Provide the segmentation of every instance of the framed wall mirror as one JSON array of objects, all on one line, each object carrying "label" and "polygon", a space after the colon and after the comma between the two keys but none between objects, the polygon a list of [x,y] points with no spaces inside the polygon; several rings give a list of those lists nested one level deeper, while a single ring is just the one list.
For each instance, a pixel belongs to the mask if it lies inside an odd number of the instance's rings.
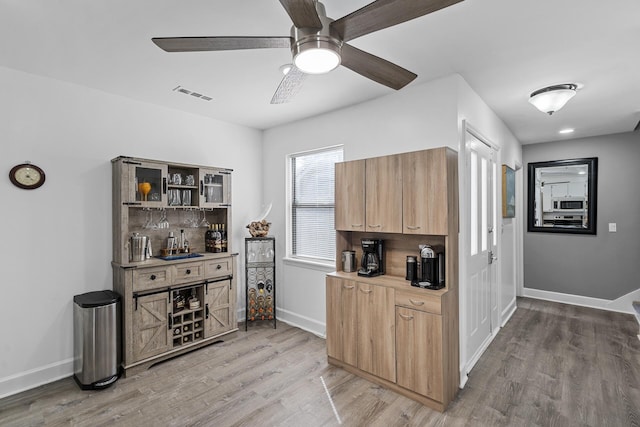
[{"label": "framed wall mirror", "polygon": [[534,232],[586,234],[596,234],[597,186],[597,158],[581,158],[583,159],[562,160],[532,163],[528,163],[528,232]]}]

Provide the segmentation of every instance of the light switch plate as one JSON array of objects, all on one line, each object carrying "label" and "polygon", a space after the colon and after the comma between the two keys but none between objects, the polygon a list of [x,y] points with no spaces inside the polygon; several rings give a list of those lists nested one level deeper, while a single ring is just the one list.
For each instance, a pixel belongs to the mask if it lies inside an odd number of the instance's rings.
[{"label": "light switch plate", "polygon": [[609,232],[617,232],[617,224],[615,223],[610,223],[608,224],[609,230]]}]

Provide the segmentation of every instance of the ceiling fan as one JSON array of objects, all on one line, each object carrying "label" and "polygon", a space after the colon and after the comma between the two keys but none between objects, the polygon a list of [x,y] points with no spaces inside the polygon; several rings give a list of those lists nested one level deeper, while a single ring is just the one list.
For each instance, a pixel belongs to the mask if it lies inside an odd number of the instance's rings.
[{"label": "ceiling fan", "polygon": [[271,101],[272,105],[288,102],[299,90],[307,74],[321,74],[326,73],[342,65],[361,75],[381,84],[397,90],[402,88],[415,79],[417,75],[395,64],[351,46],[346,42],[370,33],[408,21],[452,5],[464,0],[376,0],[360,9],[337,20],[328,18],[323,4],[316,0],[279,0],[293,22],[290,36],[272,37],[256,37],[248,36],[232,37],[224,36],[202,37],[160,37],[151,39],[157,46],[168,52],[216,51],[267,48],[291,48],[293,63],[290,71],[284,76]]}]

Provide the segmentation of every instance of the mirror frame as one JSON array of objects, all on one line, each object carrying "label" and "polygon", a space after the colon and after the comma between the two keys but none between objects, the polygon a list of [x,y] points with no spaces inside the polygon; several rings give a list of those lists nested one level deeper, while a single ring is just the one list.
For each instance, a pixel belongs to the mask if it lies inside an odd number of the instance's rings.
[{"label": "mirror frame", "polygon": [[[563,233],[568,234],[584,234],[597,235],[597,175],[598,157],[588,158],[528,163],[528,193],[527,197],[528,201],[527,211],[528,215],[527,226],[527,232]],[[535,188],[536,184],[535,179],[536,173],[536,169],[541,168],[559,166],[572,166],[575,165],[588,165],[587,177],[588,189],[588,222],[589,226],[586,228],[561,228],[537,226],[534,225]]]}]

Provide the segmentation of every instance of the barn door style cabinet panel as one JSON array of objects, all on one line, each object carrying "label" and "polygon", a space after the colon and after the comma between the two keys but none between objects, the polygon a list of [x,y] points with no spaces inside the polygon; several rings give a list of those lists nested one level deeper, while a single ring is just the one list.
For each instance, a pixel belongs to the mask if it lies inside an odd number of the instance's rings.
[{"label": "barn door style cabinet panel", "polygon": [[[235,275],[237,254],[232,251],[231,222],[231,170],[227,169],[166,162],[122,156],[112,160],[113,198],[113,289],[122,296],[123,306],[122,332],[123,346],[122,368],[125,374],[135,373],[163,360],[217,341],[224,335],[237,330],[236,307],[237,284]],[[215,252],[207,252],[205,236],[212,224],[219,231],[220,245],[215,245]]]},{"label": "barn door style cabinet panel", "polygon": [[[328,274],[326,282],[327,332],[327,353],[329,362],[420,402],[439,411],[444,411],[457,392],[459,383],[458,304],[458,196],[457,153],[448,147],[336,164],[336,272]],[[418,256],[419,244],[427,244],[445,254],[445,287],[436,291],[412,287],[405,277],[407,255]],[[362,256],[361,242],[363,238],[383,239],[385,247],[385,276],[364,277],[341,271],[341,252],[347,250],[356,251],[357,260]],[[379,222],[382,227],[370,227]]]}]

